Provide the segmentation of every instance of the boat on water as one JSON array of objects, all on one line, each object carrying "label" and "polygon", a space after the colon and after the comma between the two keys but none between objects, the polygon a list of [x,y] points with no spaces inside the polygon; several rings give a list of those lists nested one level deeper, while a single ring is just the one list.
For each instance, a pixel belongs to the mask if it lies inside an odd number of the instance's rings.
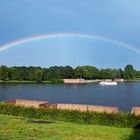
[{"label": "boat on water", "polygon": [[114,86],[118,84],[117,82],[113,81],[101,81],[99,84],[103,86]]}]

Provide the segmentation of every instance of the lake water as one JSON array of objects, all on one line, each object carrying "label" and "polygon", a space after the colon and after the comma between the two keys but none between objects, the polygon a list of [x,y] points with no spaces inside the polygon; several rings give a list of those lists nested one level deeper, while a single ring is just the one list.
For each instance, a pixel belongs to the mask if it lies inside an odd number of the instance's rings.
[{"label": "lake water", "polygon": [[38,84],[1,84],[0,87],[0,99],[1,101],[14,98],[23,99],[44,100],[46,100],[53,103],[70,103],[83,104],[104,105],[114,106],[118,107],[120,111],[126,111],[124,112],[130,111],[133,106],[140,106],[140,83],[138,82],[135,82],[131,83],[121,83],[116,86],[101,86],[98,84],[88,84],[74,85],[56,84],[52,85]]}]

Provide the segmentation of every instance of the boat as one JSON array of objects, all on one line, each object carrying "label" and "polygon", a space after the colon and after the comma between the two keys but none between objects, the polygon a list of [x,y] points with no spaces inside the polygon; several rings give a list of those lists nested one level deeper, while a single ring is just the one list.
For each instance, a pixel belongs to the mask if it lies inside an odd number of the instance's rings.
[{"label": "boat", "polygon": [[105,86],[112,86],[110,85],[114,86],[118,84],[117,82],[113,81],[103,81],[99,83],[100,85]]}]

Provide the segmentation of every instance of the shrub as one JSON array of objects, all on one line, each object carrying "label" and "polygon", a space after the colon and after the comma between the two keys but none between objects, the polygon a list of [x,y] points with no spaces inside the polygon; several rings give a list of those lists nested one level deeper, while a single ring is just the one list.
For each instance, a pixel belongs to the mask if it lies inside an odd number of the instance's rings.
[{"label": "shrub", "polygon": [[33,108],[29,108],[21,107],[17,106],[0,104],[0,113],[3,114],[11,115],[16,116],[21,116],[29,118],[38,119],[48,120],[57,121],[62,121],[80,123],[86,124],[101,125],[106,125],[110,126],[123,127],[140,128],[140,117],[138,116],[133,115],[129,113],[120,113],[112,114],[102,113],[92,112],[86,111],[88,112],[83,112],[75,110],[66,110],[52,109],[38,108],[40,109]]},{"label": "shrub", "polygon": [[51,84],[63,84],[65,82],[61,79],[51,79]]}]

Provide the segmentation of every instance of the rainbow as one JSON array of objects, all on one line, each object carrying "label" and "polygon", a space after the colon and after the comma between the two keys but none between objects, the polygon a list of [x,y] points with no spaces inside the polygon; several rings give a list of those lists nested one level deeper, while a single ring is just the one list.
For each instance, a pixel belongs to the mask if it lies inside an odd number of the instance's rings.
[{"label": "rainbow", "polygon": [[126,48],[139,54],[140,54],[140,50],[139,48],[132,45],[128,44],[127,43],[116,40],[102,36],[93,35],[91,34],[75,33],[55,33],[53,34],[46,34],[42,35],[34,36],[27,38],[26,38],[19,40],[14,41],[4,45],[0,46],[0,52],[1,52],[10,48],[24,44],[26,44],[26,43],[38,40],[51,39],[51,38],[53,39],[58,38],[71,37],[87,39],[96,40],[102,41],[114,44],[119,46],[122,47]]}]

